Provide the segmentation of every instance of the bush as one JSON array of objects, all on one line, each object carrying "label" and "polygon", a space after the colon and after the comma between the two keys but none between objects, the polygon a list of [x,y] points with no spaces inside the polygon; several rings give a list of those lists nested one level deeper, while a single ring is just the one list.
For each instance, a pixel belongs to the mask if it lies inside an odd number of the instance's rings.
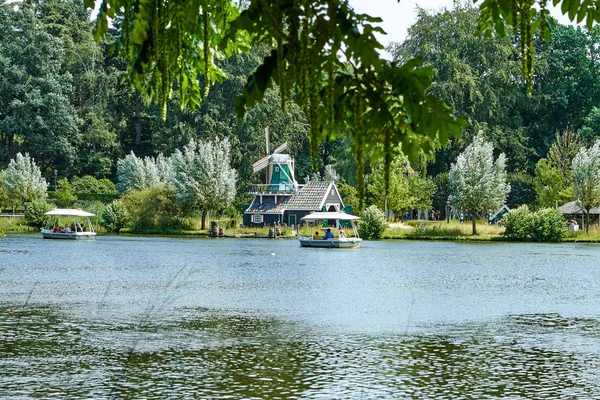
[{"label": "bush", "polygon": [[115,200],[116,200],[120,197],[116,194],[107,194],[87,193],[81,193],[77,195],[79,200],[92,202],[93,201],[98,201],[105,204],[108,204]]},{"label": "bush", "polygon": [[118,232],[126,226],[127,222],[127,211],[125,207],[121,201],[117,200],[109,204],[106,208],[102,214],[102,218],[101,225],[109,232]]},{"label": "bush", "polygon": [[77,193],[99,193],[98,181],[94,176],[86,175],[80,178],[78,177],[72,177],[72,185]]},{"label": "bush", "polygon": [[532,219],[532,214],[526,204],[516,209],[510,210],[503,218],[506,224],[506,227],[503,235],[510,240],[520,241],[524,241],[528,239],[531,233]]},{"label": "bush", "polygon": [[28,225],[40,228],[46,225],[50,217],[44,214],[53,209],[53,207],[45,201],[40,200],[29,203],[27,206],[24,217]]},{"label": "bush", "polygon": [[55,193],[55,197],[59,206],[64,207],[71,207],[77,199],[73,188],[66,178],[62,178],[58,180],[57,189]]},{"label": "bush", "polygon": [[567,230],[565,225],[565,221],[563,215],[553,208],[545,208],[538,211],[533,214],[531,229],[531,238],[537,241],[556,242],[561,240],[565,235]]},{"label": "bush", "polygon": [[550,208],[545,208],[533,213],[529,211],[528,206],[522,206],[515,210],[512,210],[504,216],[506,227],[504,236],[511,240],[524,241],[529,239],[541,242],[556,241],[560,241],[566,233],[565,221],[562,215],[554,209]]},{"label": "bush", "polygon": [[105,178],[98,180],[97,188],[98,190],[97,194],[101,194],[116,195],[117,193],[116,185],[113,182],[106,178]]},{"label": "bush", "polygon": [[122,200],[130,218],[134,232],[154,232],[158,231],[163,232],[181,229],[183,219],[179,217],[173,193],[165,188],[152,187],[144,190],[129,192]]},{"label": "bush", "polygon": [[373,205],[366,209],[360,222],[358,226],[358,231],[360,236],[365,239],[379,239],[387,226],[384,214],[377,206]]},{"label": "bush", "polygon": [[0,210],[6,207],[10,206],[10,200],[6,192],[2,183],[2,175],[0,172]]}]

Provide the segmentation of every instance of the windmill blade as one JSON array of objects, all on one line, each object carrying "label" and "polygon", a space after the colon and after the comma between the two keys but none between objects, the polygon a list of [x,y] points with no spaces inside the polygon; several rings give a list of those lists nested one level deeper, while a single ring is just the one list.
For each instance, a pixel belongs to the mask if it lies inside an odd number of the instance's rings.
[{"label": "windmill blade", "polygon": [[268,155],[252,164],[253,170],[254,174],[255,173],[263,169],[268,166],[270,155]]},{"label": "windmill blade", "polygon": [[265,129],[266,148],[266,153],[268,156],[269,152],[269,142],[270,144],[269,135],[269,127],[268,125]]},{"label": "windmill blade", "polygon": [[273,154],[277,154],[281,152],[286,149],[287,149],[287,142],[284,142],[283,144],[276,148],[273,152]]}]

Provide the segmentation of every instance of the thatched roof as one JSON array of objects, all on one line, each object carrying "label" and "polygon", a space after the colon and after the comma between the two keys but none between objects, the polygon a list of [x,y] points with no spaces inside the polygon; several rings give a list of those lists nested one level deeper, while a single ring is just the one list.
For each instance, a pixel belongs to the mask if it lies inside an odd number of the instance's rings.
[{"label": "thatched roof", "polygon": [[[558,211],[562,214],[568,215],[583,214],[587,213],[582,208],[582,204],[579,200],[568,202],[559,207]],[[600,214],[600,207],[594,207],[590,210],[590,214]]]}]

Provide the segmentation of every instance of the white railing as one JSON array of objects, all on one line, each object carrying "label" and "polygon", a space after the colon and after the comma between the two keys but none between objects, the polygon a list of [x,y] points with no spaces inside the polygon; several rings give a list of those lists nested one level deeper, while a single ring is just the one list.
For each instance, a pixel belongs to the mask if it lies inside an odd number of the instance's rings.
[{"label": "white railing", "polygon": [[272,194],[283,195],[287,194],[291,195],[295,193],[300,187],[300,185],[296,186],[296,187],[292,184],[254,184],[250,186],[250,193],[255,195],[260,194]]}]

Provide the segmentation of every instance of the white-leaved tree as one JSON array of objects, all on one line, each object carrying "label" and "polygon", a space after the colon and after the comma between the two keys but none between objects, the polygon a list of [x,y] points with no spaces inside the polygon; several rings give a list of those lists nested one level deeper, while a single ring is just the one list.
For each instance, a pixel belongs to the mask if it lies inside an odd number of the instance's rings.
[{"label": "white-leaved tree", "polygon": [[165,157],[161,153],[155,159],[150,157],[140,158],[136,157],[133,151],[128,155],[117,162],[117,189],[120,194],[124,194],[134,190],[143,190],[152,187],[164,187],[172,180],[173,172],[170,159]]},{"label": "white-leaved tree", "polygon": [[476,217],[485,211],[498,209],[504,203],[510,190],[510,185],[506,179],[506,159],[503,153],[494,161],[492,143],[484,140],[483,136],[480,132],[468,147],[457,158],[456,164],[452,165],[449,177],[453,195],[453,204],[457,207],[472,213],[472,222],[473,234],[476,234]]},{"label": "white-leaved tree", "polygon": [[184,147],[183,151],[177,150],[171,157],[171,164],[173,168],[171,183],[175,191],[175,197],[183,209],[191,210],[196,209],[202,211],[202,229],[205,229],[205,216],[211,211],[225,208],[231,204],[235,197],[236,171],[230,166],[230,142],[226,139],[222,140],[216,139],[212,142],[196,142],[192,140]]},{"label": "white-leaved tree", "polygon": [[597,140],[591,148],[581,147],[572,162],[573,181],[573,185],[577,198],[581,203],[587,214],[585,227],[587,233],[589,226],[589,213],[591,208],[600,204],[600,140]]},{"label": "white-leaved tree", "polygon": [[16,159],[11,159],[8,166],[2,173],[2,180],[5,192],[10,200],[22,205],[34,201],[45,200],[47,196],[47,182],[42,176],[41,172],[34,160],[26,153],[24,157],[21,153],[17,153]]},{"label": "white-leaved tree", "polygon": [[313,173],[305,178],[305,183],[314,182],[337,182],[340,180],[340,176],[337,172],[333,166],[328,164],[324,167],[323,174],[318,171],[313,172]]}]

